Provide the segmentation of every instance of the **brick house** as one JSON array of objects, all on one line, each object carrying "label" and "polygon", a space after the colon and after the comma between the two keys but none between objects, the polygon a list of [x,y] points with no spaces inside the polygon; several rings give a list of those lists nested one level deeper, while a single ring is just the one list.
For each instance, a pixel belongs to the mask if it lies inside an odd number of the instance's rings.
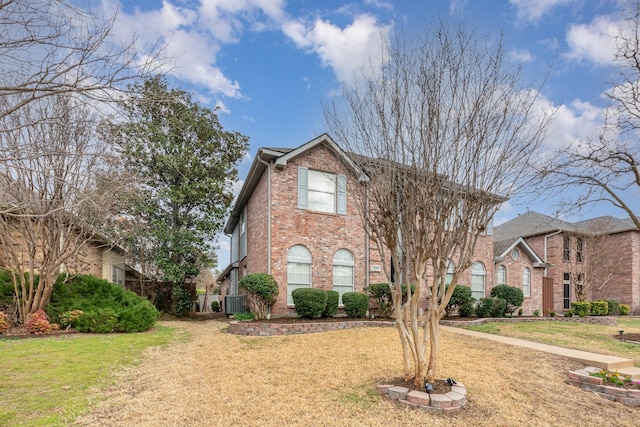
[{"label": "brick house", "polygon": [[[538,307],[546,315],[551,309],[559,313],[570,308],[572,302],[582,298],[587,300],[610,299],[630,306],[632,313],[640,313],[640,233],[629,219],[603,217],[572,223],[534,212],[528,212],[494,228],[497,275],[513,287],[522,283],[519,277],[526,277],[523,268],[529,268],[531,272],[531,293],[530,308]],[[514,247],[516,241],[520,242],[516,249],[523,249],[525,243],[532,252],[524,251],[526,257],[518,261],[518,255],[509,253],[507,248]]]},{"label": "brick house", "polygon": [[[366,181],[367,177],[326,133],[296,148],[260,148],[257,153],[224,230],[231,238],[230,263],[218,277],[221,287],[222,296],[238,294],[238,281],[246,274],[260,272],[270,273],[279,284],[280,292],[271,312],[275,316],[296,316],[290,292],[299,287],[313,287],[336,290],[341,294],[350,291],[361,291],[371,283],[386,282],[382,264],[389,265],[389,260],[382,260],[366,232],[352,189]],[[472,286],[475,297],[488,295],[493,284],[494,265],[493,238],[490,230],[478,240],[473,266],[459,282]]]}]

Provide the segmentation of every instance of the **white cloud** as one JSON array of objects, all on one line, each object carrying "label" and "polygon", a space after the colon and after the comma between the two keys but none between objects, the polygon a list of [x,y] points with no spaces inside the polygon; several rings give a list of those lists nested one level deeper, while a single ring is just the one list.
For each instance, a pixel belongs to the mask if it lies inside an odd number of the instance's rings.
[{"label": "white cloud", "polygon": [[389,10],[393,10],[394,8],[392,3],[390,2],[385,1],[381,0],[364,0],[364,4],[372,7]]},{"label": "white cloud", "polygon": [[323,66],[331,68],[340,82],[344,84],[350,84],[365,71],[376,72],[382,64],[384,42],[388,39],[392,25],[380,25],[374,16],[363,14],[355,17],[352,23],[343,29],[327,21],[317,19],[310,25],[306,25],[303,21],[293,20],[285,22],[282,27],[283,31],[298,47],[318,55]]},{"label": "white cloud", "polygon": [[516,7],[516,14],[519,20],[533,22],[537,21],[552,10],[555,7],[561,5],[566,5],[577,2],[579,0],[509,0],[512,5]]},{"label": "white cloud", "polygon": [[512,62],[521,64],[522,63],[528,63],[533,61],[533,57],[531,53],[526,49],[519,50],[516,49],[509,51],[508,56]]},{"label": "white cloud", "polygon": [[615,39],[612,37],[617,34],[621,26],[621,21],[612,20],[609,16],[597,16],[590,24],[578,24],[570,26],[567,32],[566,39],[570,49],[567,55],[568,58],[580,61],[590,61],[597,65],[608,65],[612,64],[616,50]]},{"label": "white cloud", "polygon": [[449,9],[449,13],[453,15],[453,14],[462,13],[466,7],[468,0],[450,0]]}]

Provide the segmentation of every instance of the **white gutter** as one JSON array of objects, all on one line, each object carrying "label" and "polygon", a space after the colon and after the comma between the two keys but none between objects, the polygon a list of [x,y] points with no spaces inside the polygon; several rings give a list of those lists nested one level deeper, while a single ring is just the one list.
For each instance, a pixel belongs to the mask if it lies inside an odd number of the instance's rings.
[{"label": "white gutter", "polygon": [[[545,264],[548,264],[548,259],[547,261],[548,255],[548,246],[547,239],[562,232],[562,230],[558,230],[550,234],[544,236],[544,260]],[[548,277],[547,275],[548,267],[544,267],[544,277]]]},{"label": "white gutter", "polygon": [[268,173],[268,208],[267,213],[268,217],[267,232],[267,255],[268,269],[267,274],[271,274],[271,171],[270,164],[261,159],[259,152],[256,159],[263,164],[266,165]]}]

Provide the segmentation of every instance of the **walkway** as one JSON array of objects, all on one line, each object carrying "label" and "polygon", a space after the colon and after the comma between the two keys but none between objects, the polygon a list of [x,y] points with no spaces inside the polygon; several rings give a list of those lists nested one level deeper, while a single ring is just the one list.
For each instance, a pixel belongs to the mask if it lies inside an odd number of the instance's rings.
[{"label": "walkway", "polygon": [[440,325],[440,329],[446,331],[463,335],[496,341],[505,344],[522,347],[562,356],[576,360],[582,363],[586,366],[591,366],[613,371],[617,371],[623,375],[629,375],[633,378],[640,379],[640,368],[633,366],[633,360],[614,356],[604,355],[560,347],[539,343],[532,342],[520,339],[491,334],[474,331],[457,327],[447,326]]}]

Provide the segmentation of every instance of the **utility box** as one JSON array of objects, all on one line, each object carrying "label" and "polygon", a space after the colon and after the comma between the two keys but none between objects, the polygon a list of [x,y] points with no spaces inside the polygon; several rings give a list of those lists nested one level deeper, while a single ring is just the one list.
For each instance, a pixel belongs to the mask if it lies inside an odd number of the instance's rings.
[{"label": "utility box", "polygon": [[236,313],[244,313],[248,312],[244,295],[229,295],[225,297],[224,305],[225,315],[229,316]]}]

